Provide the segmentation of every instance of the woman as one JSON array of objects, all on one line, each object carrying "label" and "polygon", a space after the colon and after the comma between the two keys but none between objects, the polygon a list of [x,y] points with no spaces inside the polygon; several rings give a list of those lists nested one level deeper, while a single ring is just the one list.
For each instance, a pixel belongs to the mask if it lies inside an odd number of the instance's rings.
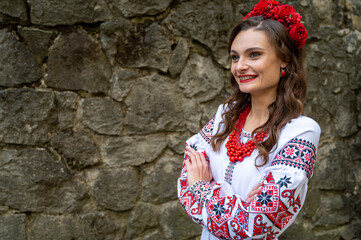
[{"label": "woman", "polygon": [[233,28],[230,38],[229,51],[232,60],[231,71],[231,81],[234,91],[233,95],[221,105],[213,119],[196,135],[187,140],[185,158],[181,175],[178,181],[178,196],[188,215],[196,222],[203,226],[202,239],[276,239],[294,220],[305,200],[308,180],[312,175],[320,133],[320,128],[314,120],[301,115],[307,87],[307,77],[303,65],[303,46],[307,37],[307,32],[301,22],[301,16],[290,6],[271,0],[261,0],[247,16]]}]

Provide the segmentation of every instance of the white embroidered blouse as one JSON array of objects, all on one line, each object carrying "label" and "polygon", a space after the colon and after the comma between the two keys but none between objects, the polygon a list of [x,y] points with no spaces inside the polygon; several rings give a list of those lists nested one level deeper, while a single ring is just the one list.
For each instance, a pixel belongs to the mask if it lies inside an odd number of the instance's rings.
[{"label": "white embroidered blouse", "polygon": [[[302,116],[292,120],[283,127],[280,133],[278,144],[270,154],[268,164],[262,167],[255,167],[255,162],[259,150],[254,150],[251,156],[245,158],[243,162],[230,163],[225,144],[228,139],[224,141],[219,152],[214,152],[210,144],[210,137],[216,132],[222,119],[223,105],[221,105],[216,114],[202,129],[199,133],[187,140],[186,145],[206,154],[206,159],[210,164],[213,176],[212,182],[198,181],[189,189],[187,182],[187,170],[184,162],[180,178],[177,183],[178,197],[186,212],[195,222],[203,226],[201,240],[226,239],[275,239],[292,223],[299,212],[305,200],[307,189],[307,183],[312,175],[316,156],[316,150],[319,142],[320,128],[318,124],[310,118]],[[245,199],[255,185],[259,184],[262,180],[266,182],[262,191],[251,203],[247,203]],[[242,130],[241,141],[245,142],[251,138],[250,134]]]}]

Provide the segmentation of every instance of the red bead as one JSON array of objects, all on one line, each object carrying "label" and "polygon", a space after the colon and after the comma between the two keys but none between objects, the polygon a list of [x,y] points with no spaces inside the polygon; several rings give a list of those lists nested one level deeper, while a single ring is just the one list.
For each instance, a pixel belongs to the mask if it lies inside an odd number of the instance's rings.
[{"label": "red bead", "polygon": [[286,74],[286,72],[283,68],[281,71],[281,77],[284,77]]},{"label": "red bead", "polygon": [[[250,110],[250,106],[247,106],[242,113],[240,113],[239,117],[234,126],[235,126],[231,133],[227,142],[225,145],[227,149],[227,155],[230,157],[230,161],[233,162],[239,161],[242,162],[246,156],[250,156],[256,147],[253,141],[251,140],[250,140],[244,144],[239,142],[240,133],[242,129],[248,114]],[[267,132],[265,133],[264,132],[256,134],[255,138],[257,142],[262,142],[265,136],[266,137],[267,136]]]}]

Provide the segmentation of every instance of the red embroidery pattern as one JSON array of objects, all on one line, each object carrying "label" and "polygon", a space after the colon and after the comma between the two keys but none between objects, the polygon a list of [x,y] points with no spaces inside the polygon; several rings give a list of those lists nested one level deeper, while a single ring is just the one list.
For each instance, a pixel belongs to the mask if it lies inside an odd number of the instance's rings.
[{"label": "red embroidery pattern", "polygon": [[315,146],[311,143],[307,141],[301,139],[295,138],[290,141],[276,156],[271,165],[284,165],[289,166],[303,170],[306,172],[308,179],[312,176],[314,165],[316,158],[316,150]]},{"label": "red embroidery pattern", "polygon": [[199,181],[194,184],[193,185],[190,190],[193,195],[194,195],[195,199],[195,200],[199,202],[202,207],[207,199],[207,195],[208,196],[212,194],[212,188],[209,183],[208,183],[203,180],[201,181]]},{"label": "red embroidery pattern", "polygon": [[223,238],[229,239],[230,238],[229,231],[227,223],[232,217],[231,215],[231,211],[232,209],[225,208],[226,205],[224,204],[226,200],[230,201],[228,200],[230,199],[226,198],[213,197],[208,203],[207,211],[209,215],[210,216],[212,233],[217,236]]},{"label": "red embroidery pattern", "polygon": [[291,189],[293,190],[286,190],[282,192],[282,197],[284,198],[288,198],[288,203],[290,204],[290,208],[292,206],[295,213],[301,208],[301,202],[299,194],[296,199],[294,198],[295,190],[296,189]]},{"label": "red embroidery pattern", "polygon": [[279,189],[279,185],[277,184],[265,184],[263,189],[261,193],[259,194],[255,200],[251,202],[250,207],[250,212],[255,213],[269,213],[276,212],[278,211],[279,201],[279,196],[280,194]]},{"label": "red embroidery pattern", "polygon": [[232,184],[232,179],[233,171],[235,167],[236,163],[234,162],[229,162],[229,163],[226,170],[225,177],[225,181],[230,184]]},{"label": "red embroidery pattern", "polygon": [[199,132],[203,139],[209,144],[210,144],[211,140],[212,133],[214,126],[215,115],[201,130],[200,132]]},{"label": "red embroidery pattern", "polygon": [[[197,223],[206,226],[211,233],[221,239],[274,239],[279,235],[280,231],[287,227],[301,208],[301,198],[296,189],[292,188],[296,183],[292,176],[292,171],[286,172],[269,172],[265,178],[266,182],[262,191],[250,204],[239,199],[235,195],[227,196],[223,196],[219,183],[200,181],[189,189],[187,182],[187,171],[184,163],[183,168],[178,184],[178,194],[180,201],[188,215]],[[305,165],[309,164],[312,165],[315,157],[313,153],[312,144],[298,139],[294,139],[277,155],[283,157],[278,163],[274,161],[272,165],[281,164],[286,157],[292,163],[291,166],[298,167],[301,163]],[[207,217],[204,216],[205,210],[207,213]],[[208,156],[204,153],[208,161]]]},{"label": "red embroidery pattern", "polygon": [[293,216],[293,214],[288,211],[287,212],[287,208],[280,200],[279,204],[279,208],[278,211],[274,213],[266,214],[266,215],[271,222],[277,227],[281,230],[285,227],[292,218]]}]

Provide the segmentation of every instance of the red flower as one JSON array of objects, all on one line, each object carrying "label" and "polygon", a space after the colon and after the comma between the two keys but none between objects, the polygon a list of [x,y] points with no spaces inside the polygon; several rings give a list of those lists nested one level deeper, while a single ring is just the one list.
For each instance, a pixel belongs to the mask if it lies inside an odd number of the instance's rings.
[{"label": "red flower", "polygon": [[[289,21],[292,21],[293,17],[293,15],[296,15],[297,13],[293,7],[289,5],[278,5],[280,6],[276,6],[274,10],[276,15],[278,15],[280,19],[283,19],[286,23],[289,19]],[[297,16],[296,17],[297,20]]]},{"label": "red flower", "polygon": [[243,19],[244,20],[249,18],[253,16],[252,13],[253,12],[249,12]]},{"label": "red flower", "polygon": [[269,5],[269,1],[265,0],[260,0],[255,6],[252,11],[253,13],[254,11],[255,15],[262,15],[262,13],[263,13],[268,10],[269,9],[267,9]]},{"label": "red flower", "polygon": [[269,4],[273,5],[274,6],[280,5],[280,3],[278,1],[274,0],[268,0]]},{"label": "red flower", "polygon": [[305,43],[308,36],[306,29],[302,23],[298,23],[293,25],[289,32],[290,37],[295,41],[299,49],[300,48],[305,44]]},{"label": "red flower", "polygon": [[290,37],[294,40],[299,49],[304,45],[307,38],[308,34],[302,23],[301,25],[302,18],[295,10],[292,6],[288,5],[281,4],[275,0],[260,0],[255,6],[252,11],[245,16],[243,20],[247,19],[254,16],[263,16],[267,18],[275,20],[283,24],[289,33]]}]

